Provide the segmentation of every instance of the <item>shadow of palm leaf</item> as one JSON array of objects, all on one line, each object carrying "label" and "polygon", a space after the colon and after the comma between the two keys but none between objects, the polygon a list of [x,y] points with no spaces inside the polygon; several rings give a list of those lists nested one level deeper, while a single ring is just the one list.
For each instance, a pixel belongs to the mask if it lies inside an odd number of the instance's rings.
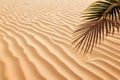
[{"label": "shadow of palm leaf", "polygon": [[97,44],[102,42],[100,41],[103,41],[105,36],[108,36],[112,34],[113,35],[117,30],[119,33],[120,25],[120,0],[107,0],[103,1],[98,1],[94,3],[87,9],[86,9],[83,18],[84,16],[84,20],[88,21],[84,23],[79,26],[78,27],[74,32],[73,40],[73,44],[75,47],[75,51],[78,51],[80,48],[81,53],[85,54],[84,55],[89,52],[91,53],[93,49],[93,47]]}]

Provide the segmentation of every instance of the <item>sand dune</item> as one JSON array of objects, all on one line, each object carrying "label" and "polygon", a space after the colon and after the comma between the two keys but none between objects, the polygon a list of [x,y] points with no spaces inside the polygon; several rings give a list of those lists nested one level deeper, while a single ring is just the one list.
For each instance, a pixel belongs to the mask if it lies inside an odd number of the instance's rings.
[{"label": "sand dune", "polygon": [[0,0],[0,80],[119,80],[120,78],[120,36],[116,33],[114,36],[108,37],[104,40],[104,42],[99,45],[95,48],[94,49],[92,53],[86,56],[82,56],[78,51],[78,53],[74,53],[73,48],[71,44],[71,39],[73,30],[77,27],[76,26],[82,23],[80,16],[81,12],[89,5],[96,0],[86,0],[88,1],[82,0]]}]

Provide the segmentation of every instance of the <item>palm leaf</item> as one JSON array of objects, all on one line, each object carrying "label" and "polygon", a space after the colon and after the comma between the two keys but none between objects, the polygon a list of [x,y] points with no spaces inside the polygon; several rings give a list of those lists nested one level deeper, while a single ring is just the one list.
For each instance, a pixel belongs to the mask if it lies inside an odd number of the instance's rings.
[{"label": "palm leaf", "polygon": [[75,47],[75,50],[78,51],[79,49],[81,49],[79,50],[83,52],[83,54],[85,54],[92,51],[93,47],[99,43],[101,43],[102,40],[104,40],[104,37],[115,33],[115,31],[116,29],[119,33],[120,25],[120,0],[107,0],[103,1],[98,1],[94,3],[91,5],[90,6],[90,7],[85,10],[84,15],[84,20],[88,21],[87,22],[80,25],[74,32],[73,43]]}]

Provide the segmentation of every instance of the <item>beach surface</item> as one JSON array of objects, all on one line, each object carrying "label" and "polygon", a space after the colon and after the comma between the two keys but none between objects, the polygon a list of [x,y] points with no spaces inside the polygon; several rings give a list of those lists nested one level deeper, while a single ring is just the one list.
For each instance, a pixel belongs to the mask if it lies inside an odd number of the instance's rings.
[{"label": "beach surface", "polygon": [[99,45],[94,48],[92,53],[85,56],[81,55],[80,51],[76,53],[73,51],[73,47],[71,43],[72,39],[72,35],[74,30],[78,25],[82,23],[81,14],[90,4],[96,1],[97,0],[0,0],[0,80],[120,80],[120,35],[118,34],[113,35],[115,36],[108,37]]}]

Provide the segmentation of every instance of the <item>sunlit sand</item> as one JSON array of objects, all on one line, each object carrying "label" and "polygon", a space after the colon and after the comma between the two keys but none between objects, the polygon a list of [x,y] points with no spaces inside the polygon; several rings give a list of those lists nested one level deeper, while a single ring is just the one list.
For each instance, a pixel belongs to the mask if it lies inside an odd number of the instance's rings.
[{"label": "sunlit sand", "polygon": [[92,53],[86,56],[82,56],[79,52],[75,53],[74,54],[73,48],[71,44],[71,39],[73,31],[76,27],[78,25],[82,22],[81,15],[81,14],[85,8],[86,9],[91,3],[95,1],[96,0],[0,0],[0,80],[119,80],[120,78],[120,35],[117,34],[113,37],[107,37],[104,41],[103,43],[96,47],[94,49]]}]

